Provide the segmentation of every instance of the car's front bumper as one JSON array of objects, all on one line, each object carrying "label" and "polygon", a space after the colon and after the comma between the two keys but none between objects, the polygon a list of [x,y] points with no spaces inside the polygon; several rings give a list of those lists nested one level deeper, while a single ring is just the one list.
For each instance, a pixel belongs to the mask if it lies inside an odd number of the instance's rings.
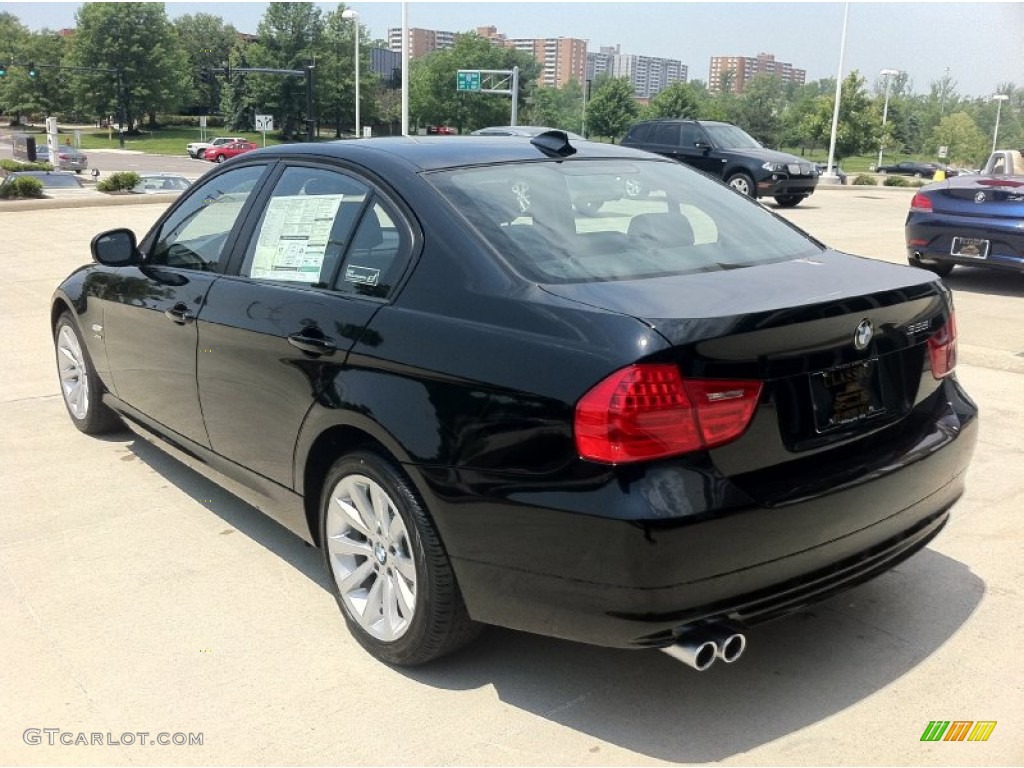
[{"label": "car's front bumper", "polygon": [[756,184],[758,197],[770,197],[788,195],[808,196],[815,191],[819,176],[792,176],[785,173],[774,173],[767,177],[757,180]]},{"label": "car's front bumper", "polygon": [[[963,493],[966,470],[977,438],[976,408],[955,382],[947,380],[936,399],[936,419],[890,454],[851,459],[854,476],[817,491],[790,489],[788,499],[756,504],[733,480],[689,467],[666,465],[620,474],[603,486],[552,491],[506,481],[504,489],[480,478],[462,477],[463,489],[484,482],[492,488],[489,500],[461,498],[451,485],[430,501],[471,616],[479,621],[599,645],[633,648],[667,645],[688,626],[724,618],[750,624],[783,615],[882,573],[924,546],[945,525],[949,509]],[[716,499],[718,509],[700,509],[693,499]],[[452,481],[436,477],[427,483],[438,490]],[[665,516],[666,497],[672,500],[673,516]]]}]

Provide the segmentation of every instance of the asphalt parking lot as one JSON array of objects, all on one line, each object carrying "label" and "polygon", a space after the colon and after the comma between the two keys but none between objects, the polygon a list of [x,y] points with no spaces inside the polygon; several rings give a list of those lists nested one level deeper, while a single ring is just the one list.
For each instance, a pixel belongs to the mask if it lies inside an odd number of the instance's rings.
[{"label": "asphalt parking lot", "polygon": [[[8,325],[0,343],[0,463],[5,494],[0,530],[0,762],[27,765],[128,764],[629,765],[700,762],[752,765],[1012,765],[1024,759],[1024,666],[1020,544],[1024,536],[1024,276],[957,268],[947,281],[955,293],[960,340],[959,376],[982,410],[982,432],[965,494],[946,529],[929,547],[887,575],[810,610],[752,630],[742,661],[698,674],[661,652],[612,651],[492,628],[468,650],[426,668],[399,671],[375,662],[350,638],[326,585],[319,554],[235,495],[127,432],[97,440],[75,431],[60,399],[48,324],[49,298],[58,281],[88,258],[88,240],[102,229],[129,225],[141,236],[164,208],[150,205],[0,211],[0,300]],[[904,190],[822,190],[785,216],[833,247],[902,264],[902,227],[911,192]],[[988,742],[921,742],[920,736],[932,720],[997,721]]]}]

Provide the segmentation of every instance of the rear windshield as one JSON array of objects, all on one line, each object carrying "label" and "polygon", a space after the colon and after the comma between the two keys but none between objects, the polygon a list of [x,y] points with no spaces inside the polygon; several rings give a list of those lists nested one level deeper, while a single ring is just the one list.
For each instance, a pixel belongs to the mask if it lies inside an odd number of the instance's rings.
[{"label": "rear windshield", "polygon": [[629,280],[729,269],[805,257],[821,251],[819,246],[760,206],[713,180],[678,163],[663,161],[547,161],[447,170],[426,175],[432,184],[517,271],[533,281],[544,283]]},{"label": "rear windshield", "polygon": [[33,174],[34,177],[41,181],[45,188],[76,188],[82,186],[81,182],[75,176],[68,174],[51,174],[43,173],[41,174]]}]

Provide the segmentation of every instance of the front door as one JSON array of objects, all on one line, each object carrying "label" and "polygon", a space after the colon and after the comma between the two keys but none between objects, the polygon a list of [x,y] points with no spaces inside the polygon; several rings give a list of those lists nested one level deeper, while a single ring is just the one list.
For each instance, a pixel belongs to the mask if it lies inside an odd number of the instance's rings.
[{"label": "front door", "polygon": [[209,446],[200,408],[196,381],[197,321],[203,311],[208,293],[219,277],[248,196],[266,169],[265,165],[243,167],[220,175],[190,193],[143,245],[143,265],[117,269],[103,295],[103,322],[107,356],[118,397],[163,427],[202,445]]}]

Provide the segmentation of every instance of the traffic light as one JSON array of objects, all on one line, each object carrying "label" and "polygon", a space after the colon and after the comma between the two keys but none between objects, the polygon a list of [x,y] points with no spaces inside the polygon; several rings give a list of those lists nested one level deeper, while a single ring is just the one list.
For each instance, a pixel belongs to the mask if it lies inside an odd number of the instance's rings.
[{"label": "traffic light", "polygon": [[38,71],[34,63],[30,63],[28,66],[28,76],[31,78],[36,78],[38,75]]}]

